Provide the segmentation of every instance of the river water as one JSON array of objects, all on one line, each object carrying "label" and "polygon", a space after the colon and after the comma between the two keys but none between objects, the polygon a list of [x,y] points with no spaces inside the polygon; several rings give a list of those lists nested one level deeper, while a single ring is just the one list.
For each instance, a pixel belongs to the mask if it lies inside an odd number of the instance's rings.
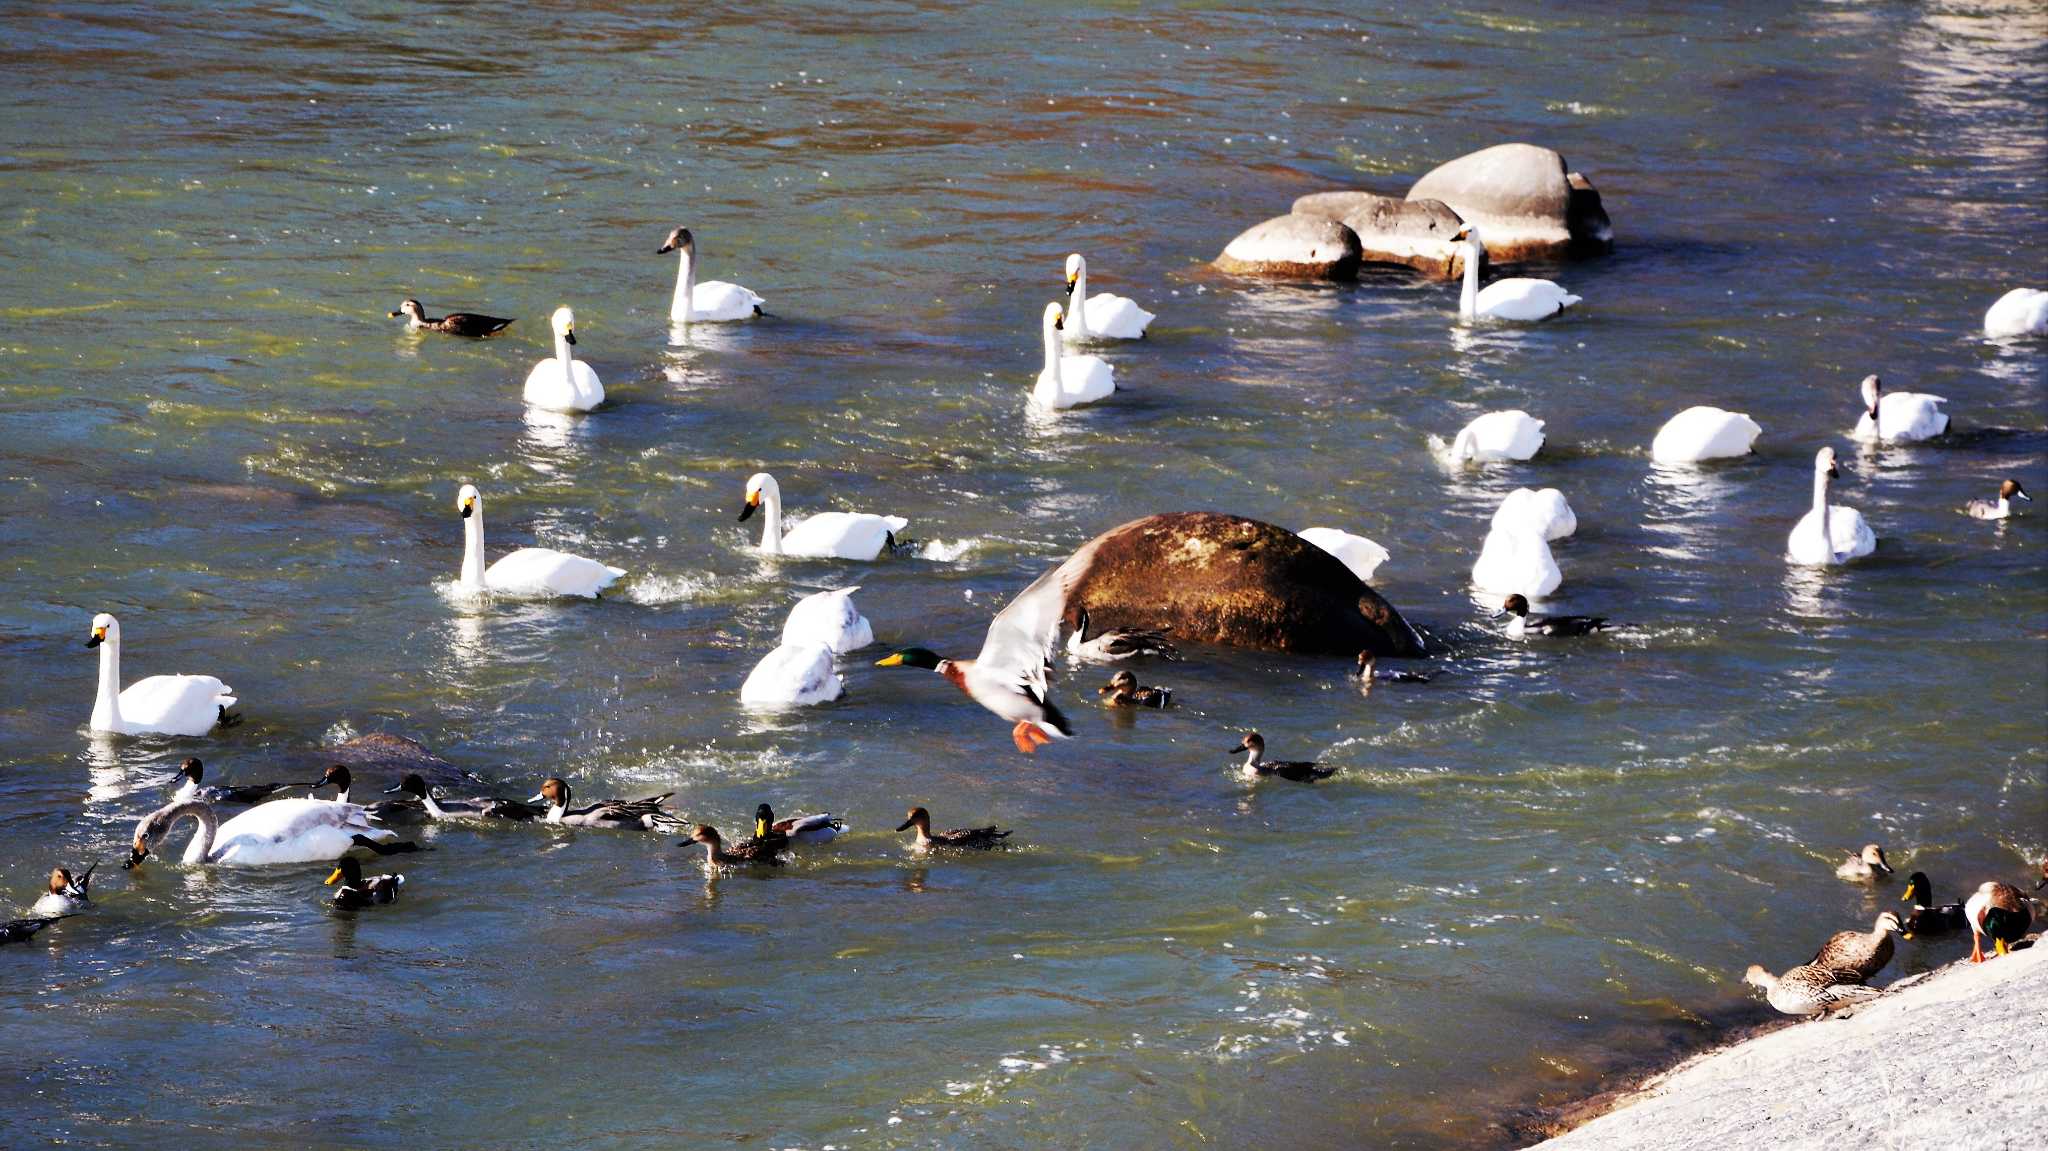
[{"label": "river water", "polygon": [[[1994,527],[1956,511],[2010,473],[2048,497],[2048,345],[1983,341],[1982,311],[2008,287],[2048,280],[2048,15],[2036,3],[1633,5],[1616,15],[1416,3],[1377,17],[1335,6],[972,7],[862,2],[784,8],[450,5],[10,6],[0,22],[0,910],[26,909],[51,865],[103,859],[95,910],[0,954],[0,1143],[200,1147],[914,1147],[1495,1146],[1515,1107],[1592,1090],[1611,1065],[1761,1012],[1737,980],[1751,960],[1782,969],[1896,899],[1831,876],[1837,850],[1875,839],[1951,897],[2048,849],[2048,512]],[[1143,514],[1196,507],[1364,533],[1392,551],[1376,586],[1442,642],[1431,682],[1356,693],[1336,662],[1209,650],[1140,674],[1176,687],[1183,707],[1119,719],[1091,705],[1102,671],[1063,667],[1055,683],[1078,737],[1031,757],[936,677],[847,660],[844,703],[779,717],[740,710],[736,688],[800,592],[853,583],[880,640],[971,655],[996,607],[1090,535]],[[740,834],[756,802],[844,815],[851,833],[774,874],[707,878],[671,835],[427,828],[401,904],[351,916],[324,908],[320,866],[243,870],[111,866],[186,754],[227,780],[311,779],[322,743],[379,730],[412,737],[522,796],[556,773],[590,798],[673,789],[680,812]],[[1400,189],[1442,159],[1519,138],[1557,147],[1602,190],[1618,239],[1611,257],[1547,269],[1586,303],[1537,329],[1461,333],[1453,286],[1390,273],[1341,288],[1257,287],[1205,269],[1234,232],[1323,187]],[[1489,630],[1465,583],[1493,505],[1518,484],[1562,488],[1581,517],[1551,611],[1606,613],[1637,626],[1610,639],[1518,646]],[[1043,309],[1072,250],[1091,256],[1091,279],[1160,313],[1147,342],[1110,349],[1124,392],[1050,422],[1025,416]],[[246,722],[204,740],[89,738],[94,611],[121,616],[126,674],[217,673],[237,688]],[[536,542],[598,556],[632,573],[600,603],[475,606],[454,598],[461,482],[485,489],[492,552]],[[770,469],[795,513],[838,507],[904,514],[924,551],[872,564],[761,561],[735,518],[747,474]],[[1844,452],[1837,501],[1862,509],[1884,541],[1875,558],[1813,578],[1781,559],[1823,444]],[[1766,429],[1756,456],[1700,475],[1653,470],[1646,445],[1665,416],[1703,401],[1749,412]],[[673,260],[653,252],[675,224],[695,229],[705,272],[761,291],[773,317],[669,339]],[[588,418],[527,420],[518,387],[563,302],[612,400]],[[1858,379],[1950,396],[1957,434],[1926,448],[1855,451]],[[1549,444],[1530,465],[1448,474],[1424,441],[1507,406],[1548,420]],[[918,863],[890,828],[917,802],[940,823],[1015,827],[1009,851]],[[1252,724],[1280,754],[1343,765],[1327,785],[1245,787],[1223,753]],[[405,297],[518,318],[488,343],[409,335],[384,315]],[[1955,957],[1953,939],[1903,943],[1895,973]]]}]

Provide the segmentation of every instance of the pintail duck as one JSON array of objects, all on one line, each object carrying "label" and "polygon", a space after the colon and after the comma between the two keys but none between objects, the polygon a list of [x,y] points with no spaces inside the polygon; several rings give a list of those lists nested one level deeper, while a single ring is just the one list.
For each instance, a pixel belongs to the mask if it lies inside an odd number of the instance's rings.
[{"label": "pintail duck", "polygon": [[700,824],[694,827],[684,846],[692,842],[705,845],[707,865],[717,867],[762,864],[777,866],[783,864],[779,854],[787,845],[787,838],[776,840],[746,839],[734,844],[729,848],[725,847],[719,833],[714,827]]},{"label": "pintail duck", "polygon": [[1554,636],[1581,636],[1616,627],[1603,617],[1537,615],[1530,613],[1528,600],[1523,594],[1517,593],[1508,596],[1493,618],[1512,617],[1504,628],[1504,634],[1510,638],[1519,639],[1529,635]]},{"label": "pintail duck", "polygon": [[994,825],[972,828],[962,828],[933,833],[928,811],[920,805],[909,810],[906,820],[895,829],[899,832],[915,828],[916,836],[912,850],[923,852],[938,848],[987,849],[996,847],[1011,835],[1012,831]]},{"label": "pintail duck", "polygon": [[1836,868],[1836,876],[1846,880],[1869,880],[1881,875],[1891,875],[1895,872],[1886,860],[1883,849],[1879,844],[1869,843],[1857,852],[1850,853],[1847,859]]},{"label": "pintail duck", "polygon": [[405,880],[403,874],[388,874],[365,878],[356,859],[345,854],[337,861],[334,871],[324,880],[324,885],[340,884],[332,898],[333,905],[345,909],[352,909],[394,902]]},{"label": "pintail duck", "polygon": [[792,843],[819,844],[829,842],[845,829],[844,822],[828,813],[804,815],[776,820],[771,806],[765,802],[757,805],[754,841],[777,841],[785,845]]},{"label": "pintail duck", "polygon": [[1793,968],[1780,976],[1774,976],[1759,965],[1751,965],[1745,973],[1744,983],[1764,989],[1768,1003],[1781,1013],[1798,1016],[1816,1016],[1876,998],[1883,993],[1858,982],[1853,974],[1809,964]]},{"label": "pintail duck", "polygon": [[2004,956],[2011,946],[2024,938],[2031,924],[2032,914],[2025,897],[2013,885],[1987,880],[1966,902],[1964,908],[1965,921],[1972,932],[1972,963],[1981,963],[1985,959],[1981,942],[1983,937],[1988,935],[1993,939],[1995,954]]},{"label": "pintail duck", "polygon": [[57,921],[55,917],[49,918],[31,918],[0,922],[0,945],[27,941],[38,931]]},{"label": "pintail duck", "polygon": [[351,836],[351,844],[355,847],[366,849],[379,856],[416,853],[435,850],[430,847],[423,847],[416,842],[391,840],[381,842],[359,833]]},{"label": "pintail duck", "polygon": [[408,298],[402,302],[400,309],[388,313],[391,318],[407,317],[410,330],[426,329],[465,337],[480,338],[495,334],[510,325],[514,320],[475,313],[453,312],[441,317],[428,317],[418,299]]},{"label": "pintail duck", "polygon": [[547,804],[544,822],[579,827],[652,830],[674,830],[684,825],[682,819],[661,806],[674,794],[666,793],[635,800],[601,802],[573,810],[569,808],[572,797],[571,787],[559,777],[551,777],[542,784],[540,791],[526,802]]},{"label": "pintail duck", "polygon": [[1431,676],[1427,674],[1401,670],[1377,670],[1375,653],[1368,649],[1358,654],[1353,675],[1367,691],[1374,681],[1386,682],[1425,683],[1430,681]]},{"label": "pintail duck", "polygon": [[[334,802],[350,805],[353,782],[352,774],[347,765],[336,763],[325,769],[321,778],[309,785],[318,799],[318,792],[327,787],[334,787],[336,791]],[[410,814],[416,816],[419,810],[409,796],[399,800],[389,800],[360,804],[372,819],[382,819],[397,815]]]},{"label": "pintail duck", "polygon": [[510,799],[486,796],[463,799],[436,799],[421,775],[409,772],[396,787],[387,790],[385,794],[404,794],[419,800],[430,818],[438,820],[495,818],[522,821],[535,819],[545,814],[545,809]]},{"label": "pintail duck", "polygon": [[1866,982],[1880,972],[1892,958],[1894,951],[1891,933],[1902,931],[1902,925],[1894,912],[1886,911],[1879,914],[1870,932],[1847,931],[1836,933],[1819,950],[1808,964],[1851,974],[1860,982]]},{"label": "pintail duck", "polygon": [[180,766],[181,783],[172,797],[173,802],[199,800],[217,806],[230,804],[244,806],[255,804],[288,785],[280,783],[202,786],[204,771],[203,762],[195,757],[187,757]]},{"label": "pintail duck", "polygon": [[1250,730],[1228,753],[1233,756],[1240,752],[1249,753],[1242,769],[1247,778],[1254,779],[1273,776],[1296,782],[1313,782],[1333,776],[1338,768],[1310,761],[1269,761],[1264,758],[1265,742],[1261,734]]},{"label": "pintail duck", "polygon": [[2032,502],[2032,498],[2016,479],[2008,478],[2001,483],[1996,499],[1971,499],[1964,507],[1965,513],[1973,518],[1985,520],[2005,520],[2013,514],[2011,501],[2015,499]]},{"label": "pintail duck", "polygon": [[1139,707],[1162,708],[1169,706],[1172,692],[1170,688],[1155,686],[1140,686],[1134,673],[1128,670],[1120,670],[1114,674],[1108,684],[1098,688],[1098,694],[1104,697],[1106,705],[1116,707]]},{"label": "pintail duck", "polygon": [[1946,933],[1962,928],[1966,922],[1963,903],[1936,904],[1930,881],[1924,872],[1917,871],[1911,875],[1901,901],[1912,901],[1914,908],[1904,923],[1903,937],[1909,940],[1920,934],[1932,935]]},{"label": "pintail duck", "polygon": [[35,915],[49,917],[62,917],[77,914],[85,910],[89,903],[89,888],[91,876],[97,865],[97,860],[75,879],[67,869],[62,867],[55,868],[50,875],[47,891],[33,905],[32,910]]},{"label": "pintail duck", "polygon": [[1105,630],[1090,638],[1088,634],[1090,621],[1088,611],[1083,607],[1078,610],[1074,629],[1068,636],[1066,648],[1071,655],[1084,660],[1102,662],[1121,660],[1137,656],[1151,656],[1169,660],[1179,660],[1179,652],[1162,632],[1147,630]]}]

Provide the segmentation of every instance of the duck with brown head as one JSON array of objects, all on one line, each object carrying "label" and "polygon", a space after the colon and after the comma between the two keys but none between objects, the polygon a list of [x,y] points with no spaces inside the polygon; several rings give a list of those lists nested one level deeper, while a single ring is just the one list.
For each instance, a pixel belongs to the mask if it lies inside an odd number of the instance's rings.
[{"label": "duck with brown head", "polygon": [[179,774],[180,784],[172,797],[173,803],[196,799],[216,806],[229,805],[247,806],[259,802],[287,785],[282,783],[271,783],[236,785],[203,785],[204,765],[197,757],[188,757],[181,764]]},{"label": "duck with brown head", "polygon": [[49,878],[46,891],[37,900],[31,910],[38,916],[59,917],[79,914],[89,907],[89,888],[92,875],[97,865],[96,861],[76,878],[64,867],[55,868]]},{"label": "duck with brown head", "polygon": [[1128,670],[1120,670],[1114,674],[1108,684],[1098,688],[1098,694],[1103,696],[1106,706],[1129,708],[1139,707],[1162,708],[1169,706],[1171,699],[1171,689],[1157,686],[1140,686],[1136,674]]},{"label": "duck with brown head", "polygon": [[572,789],[562,778],[552,777],[542,783],[540,791],[526,802],[546,804],[544,822],[576,827],[647,830],[651,831],[675,829],[682,827],[683,820],[663,806],[673,793],[665,793],[636,800],[606,801],[571,809]]},{"label": "duck with brown head", "polygon": [[407,317],[409,330],[430,330],[464,337],[481,338],[496,334],[511,324],[514,320],[474,313],[453,312],[441,317],[428,317],[418,299],[408,298],[402,302],[400,309],[388,313],[391,318]]},{"label": "duck with brown head", "polygon": [[779,855],[787,846],[787,839],[745,839],[727,848],[716,828],[701,824],[694,827],[689,837],[682,845],[701,844],[706,848],[706,865],[713,868],[748,865],[761,865],[780,866],[783,862]]},{"label": "duck with brown head", "polygon": [[1848,854],[1848,858],[1836,867],[1837,877],[1847,880],[1866,881],[1893,874],[1894,869],[1888,863],[1882,846],[1871,842],[1859,850]]},{"label": "duck with brown head", "polygon": [[1337,767],[1310,761],[1285,761],[1267,760],[1264,755],[1266,745],[1262,735],[1256,731],[1248,731],[1228,753],[1233,756],[1241,752],[1247,756],[1240,770],[1247,779],[1256,780],[1268,777],[1276,777],[1295,782],[1310,783],[1329,778],[1337,772]]},{"label": "duck with brown head", "polygon": [[897,826],[897,832],[915,829],[916,836],[912,846],[916,852],[926,852],[939,848],[985,850],[998,846],[1011,835],[1012,831],[992,825],[935,832],[931,830],[931,818],[925,807],[919,806],[909,810],[905,821]]},{"label": "duck with brown head", "polygon": [[2013,478],[2007,478],[2001,482],[1996,499],[1971,499],[1964,507],[1965,514],[1977,519],[2002,521],[2011,517],[2015,510],[2012,501],[2016,500],[2032,502],[2032,497],[2026,493],[2019,481]]}]

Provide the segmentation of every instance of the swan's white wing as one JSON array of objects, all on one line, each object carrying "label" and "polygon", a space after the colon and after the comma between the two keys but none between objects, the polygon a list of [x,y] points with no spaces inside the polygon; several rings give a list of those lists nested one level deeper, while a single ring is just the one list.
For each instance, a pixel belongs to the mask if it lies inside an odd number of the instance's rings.
[{"label": "swan's white wing", "polygon": [[491,591],[517,595],[560,595],[592,597],[627,573],[593,560],[548,548],[524,548],[510,553],[491,564],[485,573],[485,584]]},{"label": "swan's white wing", "polygon": [[[1947,401],[1945,397],[1922,393],[1897,392],[1884,395],[1880,400],[1877,430],[1881,438],[1891,440],[1921,440],[1941,435],[1948,429],[1949,417],[1942,407]],[[1862,432],[1869,418],[1867,410],[1858,422],[1858,433]]]},{"label": "swan's white wing", "polygon": [[1986,313],[1984,327],[1986,335],[1994,338],[2032,335],[2048,331],[2048,291],[2029,288],[2015,288],[1999,298]]},{"label": "swan's white wing", "polygon": [[715,322],[751,319],[756,313],[756,309],[767,301],[753,291],[739,285],[723,281],[704,281],[697,284],[691,298],[694,320]]},{"label": "swan's white wing", "polygon": [[741,688],[740,697],[743,704],[751,706],[808,705],[836,700],[843,692],[843,682],[834,669],[831,649],[821,644],[805,643],[778,646],[765,656],[750,673]]},{"label": "swan's white wing", "polygon": [[1060,368],[1061,379],[1057,391],[1050,386],[1050,379],[1042,374],[1033,399],[1042,407],[1060,409],[1100,401],[1115,392],[1114,370],[1107,361],[1093,355],[1066,355],[1061,357]]},{"label": "swan's white wing", "polygon": [[1731,412],[1712,406],[1694,406],[1676,415],[1660,429],[1652,444],[1653,461],[1660,463],[1690,463],[1719,458],[1742,456],[1750,452],[1761,428],[1745,414]]},{"label": "swan's white wing", "polygon": [[850,587],[811,594],[799,601],[792,609],[785,623],[782,635],[782,644],[821,643],[840,655],[873,643],[872,627],[854,605],[851,596],[859,587]]},{"label": "swan's white wing", "polygon": [[1156,315],[1145,310],[1131,299],[1110,293],[1096,293],[1088,298],[1083,305],[1087,329],[1092,336],[1121,339],[1139,339]]},{"label": "swan's white wing", "polygon": [[559,359],[549,358],[537,362],[530,372],[523,389],[523,400],[528,405],[550,411],[579,412],[591,410],[603,402],[605,393],[596,372],[585,361],[573,360],[570,374],[564,375]]},{"label": "swan's white wing", "polygon": [[1370,539],[1336,529],[1313,527],[1296,533],[1304,540],[1340,559],[1362,582],[1370,582],[1377,568],[1390,557],[1390,552]]},{"label": "swan's white wing", "polygon": [[806,557],[874,560],[887,544],[890,535],[907,527],[908,521],[904,517],[842,512],[824,512],[809,516],[789,529],[783,537],[782,546],[785,554]]},{"label": "swan's white wing", "polygon": [[1835,556],[1842,560],[1859,558],[1871,554],[1876,549],[1876,536],[1858,510],[1840,505],[1830,505],[1829,526],[1831,538],[1829,542]]},{"label": "swan's white wing", "polygon": [[158,675],[144,678],[122,689],[119,698],[124,725],[134,729],[189,736],[204,736],[216,725],[221,707],[233,707],[237,702],[228,686],[216,677],[200,675]]},{"label": "swan's white wing", "polygon": [[1527,322],[1546,319],[1579,302],[1581,297],[1571,294],[1552,281],[1532,278],[1507,278],[1489,284],[1476,295],[1475,310],[1483,317],[1519,322]]},{"label": "swan's white wing", "polygon": [[1040,703],[1046,699],[1047,671],[1065,621],[1066,608],[1075,583],[1093,560],[1101,536],[1084,545],[1061,564],[1047,571],[1020,593],[992,619],[983,646],[974,662],[974,671],[1011,688],[1026,688]]}]

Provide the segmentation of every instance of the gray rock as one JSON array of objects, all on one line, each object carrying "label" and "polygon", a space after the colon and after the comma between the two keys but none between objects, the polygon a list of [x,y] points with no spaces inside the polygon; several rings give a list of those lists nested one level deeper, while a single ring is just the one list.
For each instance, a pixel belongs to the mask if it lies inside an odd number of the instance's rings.
[{"label": "gray rock", "polygon": [[1321,216],[1291,214],[1267,220],[1238,235],[1215,261],[1214,266],[1229,274],[1293,280],[1346,280],[1355,278],[1362,254],[1358,237],[1351,229],[1333,219]]},{"label": "gray rock", "polygon": [[1446,278],[1462,275],[1462,249],[1450,239],[1465,224],[1456,212],[1437,199],[1406,200],[1359,191],[1319,192],[1299,197],[1293,204],[1294,213],[1336,219],[1357,234],[1364,263],[1398,265]]},{"label": "gray rock", "polygon": [[1508,262],[1534,258],[1553,258],[1574,252],[1603,251],[1611,247],[1612,231],[1596,190],[1583,175],[1569,172],[1564,158],[1553,150],[1522,142],[1491,147],[1447,162],[1420,178],[1406,196],[1410,201],[1441,200],[1466,221],[1478,225],[1491,261]]}]

